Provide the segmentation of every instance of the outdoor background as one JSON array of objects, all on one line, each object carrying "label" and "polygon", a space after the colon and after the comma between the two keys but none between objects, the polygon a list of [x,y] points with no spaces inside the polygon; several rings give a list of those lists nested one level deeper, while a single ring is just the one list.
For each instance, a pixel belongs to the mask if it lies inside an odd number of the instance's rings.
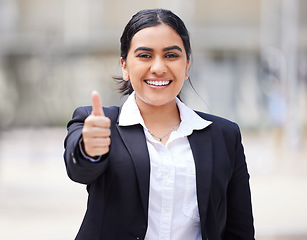
[{"label": "outdoor background", "polygon": [[66,133],[65,127],[76,107],[91,104],[91,92],[98,89],[104,106],[119,105],[125,100],[117,92],[117,86],[111,76],[121,74],[119,60],[119,39],[126,23],[139,9],[160,7],[172,10],[184,20],[191,34],[192,48],[192,64],[190,76],[196,92],[187,83],[182,94],[184,102],[192,108],[224,117],[240,124],[251,180],[251,186],[257,239],[307,239],[307,0],[131,0],[127,1],[113,0],[0,0],[0,240],[67,240],[75,237],[84,214],[87,198],[85,186],[72,182],[66,175],[63,157],[63,143]]}]

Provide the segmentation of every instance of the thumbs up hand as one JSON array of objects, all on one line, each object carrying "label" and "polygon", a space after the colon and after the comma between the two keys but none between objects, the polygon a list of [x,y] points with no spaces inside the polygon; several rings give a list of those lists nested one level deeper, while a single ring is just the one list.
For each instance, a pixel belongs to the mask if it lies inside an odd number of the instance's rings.
[{"label": "thumbs up hand", "polygon": [[105,154],[109,152],[109,147],[111,142],[110,137],[110,126],[111,122],[109,118],[105,116],[103,111],[99,94],[95,91],[93,91],[92,96],[92,113],[85,120],[82,132],[83,142],[83,149],[86,154],[91,157],[96,157]]}]

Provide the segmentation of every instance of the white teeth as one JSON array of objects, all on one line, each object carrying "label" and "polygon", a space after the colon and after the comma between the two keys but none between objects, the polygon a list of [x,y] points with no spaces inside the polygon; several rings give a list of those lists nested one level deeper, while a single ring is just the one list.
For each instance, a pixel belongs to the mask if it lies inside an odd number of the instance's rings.
[{"label": "white teeth", "polygon": [[152,81],[148,80],[150,81],[146,81],[147,84],[157,86],[164,86],[169,84],[171,82],[169,81]]}]

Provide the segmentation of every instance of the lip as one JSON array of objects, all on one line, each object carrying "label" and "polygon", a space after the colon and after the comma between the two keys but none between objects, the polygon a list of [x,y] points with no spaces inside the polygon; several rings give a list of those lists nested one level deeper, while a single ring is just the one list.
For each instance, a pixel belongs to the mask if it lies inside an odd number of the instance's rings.
[{"label": "lip", "polygon": [[143,81],[148,85],[152,87],[165,87],[170,85],[172,81],[173,80],[171,80],[167,78],[150,78],[152,79],[147,79]]}]

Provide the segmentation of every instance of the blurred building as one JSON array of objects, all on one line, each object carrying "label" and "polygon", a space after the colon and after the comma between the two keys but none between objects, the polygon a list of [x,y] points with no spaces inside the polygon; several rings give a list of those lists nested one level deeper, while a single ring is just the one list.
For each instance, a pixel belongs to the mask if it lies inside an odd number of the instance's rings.
[{"label": "blurred building", "polygon": [[96,88],[102,95],[103,106],[120,104],[124,101],[117,93],[117,87],[112,76],[121,74],[119,62],[119,39],[125,25],[134,13],[141,9],[161,7],[171,9],[184,20],[191,34],[193,55],[191,71],[191,79],[196,92],[187,84],[183,93],[183,100],[192,108],[223,116],[238,122],[243,129],[259,129],[275,127],[286,129],[297,134],[306,130],[307,119],[307,0],[193,0],[189,1],[177,0],[153,0],[149,1],[133,0],[129,1],[105,0],[0,0],[0,124],[2,128],[20,126],[64,126],[77,106],[90,104],[90,92]]}]

